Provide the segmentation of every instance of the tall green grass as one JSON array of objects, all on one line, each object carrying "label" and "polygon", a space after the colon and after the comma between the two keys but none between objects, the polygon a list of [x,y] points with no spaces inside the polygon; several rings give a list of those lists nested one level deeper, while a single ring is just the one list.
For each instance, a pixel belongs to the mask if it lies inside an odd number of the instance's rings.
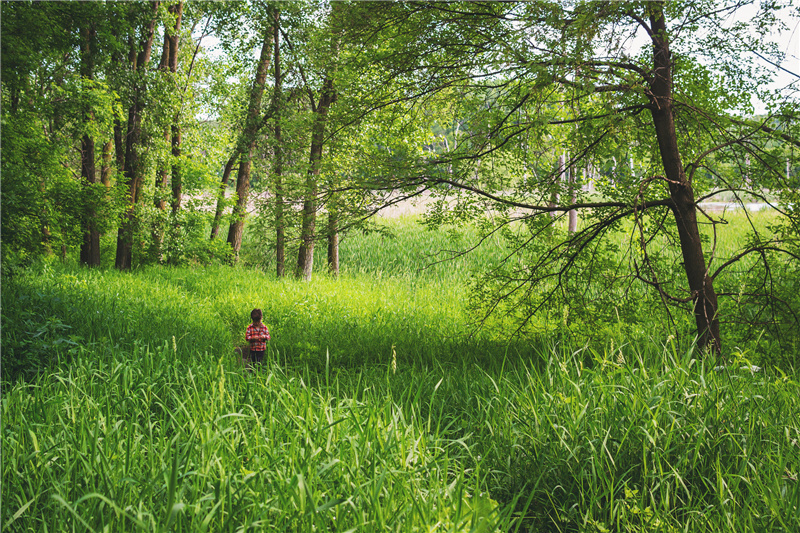
[{"label": "tall green grass", "polygon": [[405,409],[393,397],[386,372],[370,371],[328,375],[325,384],[310,385],[307,376],[286,373],[272,361],[259,373],[246,373],[208,357],[186,363],[169,347],[135,350],[104,359],[82,352],[69,369],[54,371],[4,393],[3,531],[274,531],[349,530],[395,531],[444,530],[492,530],[509,527],[510,509],[502,510],[483,490],[483,480],[466,469],[469,451],[451,441],[439,425]]},{"label": "tall green grass", "polygon": [[669,345],[643,353],[624,347],[588,355],[596,359],[592,369],[583,364],[586,354],[551,350],[546,367],[507,361],[504,368],[488,372],[474,363],[439,365],[423,370],[401,360],[353,369],[326,364],[323,371],[285,366],[272,350],[264,367],[254,374],[208,356],[184,360],[169,343],[153,349],[141,348],[104,358],[82,350],[67,368],[55,370],[4,391],[3,525],[8,531],[242,531],[250,528],[283,531],[339,530],[388,531],[796,531],[800,524],[800,387],[794,377],[750,368],[744,360],[724,369],[707,368],[693,353],[679,354]]},{"label": "tall green grass", "polygon": [[[88,271],[73,267],[44,267],[15,281],[4,294],[5,316],[20,319],[4,339],[10,360],[14,354],[30,354],[22,360],[31,364],[54,354],[53,345],[61,341],[77,342],[110,351],[139,345],[158,346],[174,338],[182,354],[191,351],[229,357],[235,345],[243,343],[251,308],[262,308],[273,338],[272,346],[288,364],[320,368],[326,356],[339,365],[355,366],[388,361],[393,349],[403,359],[423,366],[465,358],[491,363],[508,353],[533,355],[531,345],[521,340],[509,341],[488,339],[476,334],[464,307],[467,297],[462,286],[434,281],[409,282],[394,277],[344,276],[339,280],[322,276],[308,284],[294,280],[278,280],[260,271],[214,266],[203,268],[148,268],[133,274],[110,271]],[[44,324],[54,323],[57,330],[36,336]]]},{"label": "tall green grass", "polygon": [[[45,263],[3,281],[2,531],[703,531],[797,531],[800,527],[800,387],[797,376],[749,359],[759,354],[743,345],[723,367],[672,339],[628,328],[630,335],[590,345],[558,331],[550,338],[506,340],[473,331],[463,284],[472,266],[424,268],[426,234],[450,243],[445,235],[415,233],[399,221],[396,239],[343,243],[343,258],[349,266],[338,280],[321,275],[311,283],[275,279],[262,271],[243,268],[145,268],[127,274]],[[248,373],[234,355],[253,307],[262,307],[273,337],[264,366]],[[482,250],[483,261],[492,261],[496,251]]]}]

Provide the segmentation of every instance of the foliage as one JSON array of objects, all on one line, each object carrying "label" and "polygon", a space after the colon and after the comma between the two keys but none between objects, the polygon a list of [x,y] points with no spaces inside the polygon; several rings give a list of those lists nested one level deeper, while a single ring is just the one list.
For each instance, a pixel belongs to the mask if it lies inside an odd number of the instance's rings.
[{"label": "foliage", "polygon": [[[727,27],[724,18],[742,8],[741,3],[680,2],[664,6],[658,3],[462,3],[366,6],[355,27],[382,45],[373,51],[388,81],[402,80],[395,97],[453,117],[444,149],[433,149],[423,157],[410,155],[397,162],[386,156],[372,186],[429,192],[437,198],[429,217],[430,224],[478,224],[485,239],[498,234],[508,238],[507,265],[490,272],[476,287],[483,295],[485,314],[518,315],[517,329],[525,329],[547,299],[560,294],[573,311],[585,308],[582,293],[604,306],[615,296],[595,297],[610,284],[588,267],[593,263],[610,264],[616,245],[608,239],[625,223],[637,229],[627,245],[632,253],[614,276],[642,284],[635,297],[648,288],[652,302],[668,302],[694,317],[699,342],[722,355],[719,325],[728,294],[717,295],[713,283],[725,284],[728,267],[710,271],[717,241],[701,234],[702,227],[726,224],[724,218],[699,209],[697,203],[729,192],[742,205],[748,194],[763,200],[794,194],[787,168],[795,165],[797,140],[796,99],[788,88],[780,96],[757,93],[769,104],[769,116],[752,118],[751,98],[756,87],[768,79],[768,72],[741,49],[772,55],[776,47],[747,33],[750,24],[757,35],[781,25],[775,17],[781,6],[761,6],[750,22]],[[740,248],[732,258],[772,250],[767,259],[792,260],[791,242],[754,228],[753,248]],[[789,226],[796,227],[788,202],[778,209]],[[758,290],[762,304],[776,296],[765,283]],[[568,216],[575,226],[559,233],[557,225]]]},{"label": "foliage", "polygon": [[[770,273],[794,277],[797,228],[797,101],[789,91],[771,96],[760,89],[770,76],[751,52],[777,62],[780,52],[765,37],[782,26],[780,5],[762,5],[748,21],[725,26],[743,4],[696,1],[669,4],[477,2],[348,4],[327,2],[246,4],[234,3],[11,4],[4,7],[3,31],[19,38],[3,44],[4,63],[15,70],[3,78],[4,175],[3,218],[4,265],[25,264],[30,258],[60,249],[63,257],[83,248],[90,233],[120,231],[118,269],[158,263],[186,264],[224,262],[239,256],[205,235],[248,203],[222,199],[213,220],[206,210],[221,190],[221,170],[244,160],[253,163],[251,183],[237,185],[237,194],[258,193],[260,218],[248,229],[251,246],[241,253],[246,264],[266,268],[279,250],[299,251],[327,238],[332,249],[352,232],[372,230],[368,218],[406,198],[429,198],[428,225],[476,228],[474,243],[504,241],[506,253],[472,281],[472,304],[478,320],[500,332],[546,335],[564,314],[604,335],[620,311],[636,329],[648,319],[633,318],[633,308],[657,314],[683,339],[694,336],[718,349],[727,324],[753,325],[727,334],[725,357],[767,328],[772,339],[790,338],[800,316],[795,298],[780,298],[792,286]],[[700,203],[723,196],[743,206],[750,198],[770,203],[780,216],[774,228],[751,225],[751,235],[738,249],[718,255],[725,217],[703,210]],[[275,70],[265,79],[263,106],[250,110],[246,102],[253,85],[253,52],[266,41]],[[181,39],[177,66],[167,68],[169,36],[177,30]],[[98,185],[86,163],[102,166],[109,188]],[[89,152],[89,139],[104,147],[90,163],[79,155]],[[767,115],[754,117],[753,94],[766,104]],[[686,333],[687,315],[695,319],[695,333]],[[205,49],[212,34],[219,40],[215,50]],[[181,7],[186,7],[182,27],[175,27]],[[653,63],[668,53],[672,60],[663,66]],[[769,341],[785,351],[792,341]],[[244,140],[253,153],[240,154]]]},{"label": "foliage", "polygon": [[[65,202],[62,209],[56,209],[48,199],[50,195],[41,193],[50,192],[77,199],[80,189],[71,178],[69,171],[60,165],[58,145],[54,145],[29,117],[14,118],[4,115],[2,126],[4,133],[4,153],[2,161],[3,184],[2,209],[3,244],[8,252],[28,256],[40,253],[43,247],[43,228],[48,228],[51,248],[63,244],[76,244],[75,223],[80,217],[78,202]],[[38,166],[41,173],[34,171],[33,167]]]},{"label": "foliage", "polygon": [[[162,2],[3,2],[2,8],[2,337],[3,501],[0,522],[4,531],[243,531],[247,529],[441,531],[792,531],[800,529],[800,384],[800,223],[797,151],[800,136],[796,92],[765,90],[771,77],[757,56],[778,65],[783,58],[767,36],[784,25],[785,6],[766,1],[742,23],[727,19],[751,2],[694,0],[661,2]],[[341,235],[341,270],[303,282],[272,276],[279,186],[288,248],[299,247],[302,203],[317,217],[316,240]],[[233,252],[222,239],[208,239],[221,177],[228,161],[250,160],[257,212],[247,230],[240,266],[227,266]],[[253,307],[263,308],[272,337],[264,366],[252,370],[235,355]],[[253,54],[278,23],[279,36],[260,111],[247,109],[253,82]],[[708,329],[692,317],[719,324],[725,343],[720,361],[710,362],[695,343]],[[92,227],[100,233],[101,268],[79,268],[73,258]],[[409,198],[428,209],[423,218],[384,219],[373,215]],[[131,241],[131,272],[112,269],[119,228]],[[707,210],[703,201],[769,204],[765,212]],[[176,71],[165,64],[181,6],[183,14]],[[713,302],[711,316],[698,311],[699,294]],[[756,116],[752,96],[765,103],[765,115]],[[225,221],[235,197],[220,203]],[[239,154],[244,140],[253,141],[253,153]],[[255,138],[242,136],[249,115]]]}]

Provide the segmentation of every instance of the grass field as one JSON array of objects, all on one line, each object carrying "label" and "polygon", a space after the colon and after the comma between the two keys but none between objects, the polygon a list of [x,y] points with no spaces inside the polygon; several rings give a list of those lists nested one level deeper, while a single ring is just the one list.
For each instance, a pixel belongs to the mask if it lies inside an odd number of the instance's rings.
[{"label": "grass field", "polygon": [[[625,314],[598,339],[559,334],[560,309],[555,309],[543,334],[509,341],[492,332],[475,331],[465,282],[474,269],[493,263],[501,252],[489,244],[477,254],[426,268],[439,250],[458,247],[445,233],[420,233],[407,218],[390,222],[397,237],[351,236],[342,243],[343,272],[339,280],[320,275],[310,283],[278,279],[257,269],[221,267],[145,268],[129,273],[44,263],[17,273],[3,284],[2,530],[13,531],[787,531],[800,530],[800,387],[795,371],[774,367],[750,344],[735,349],[724,368],[695,352],[690,343],[669,337],[644,319],[631,327]],[[253,307],[262,307],[273,337],[263,368],[248,373],[234,356]]]}]

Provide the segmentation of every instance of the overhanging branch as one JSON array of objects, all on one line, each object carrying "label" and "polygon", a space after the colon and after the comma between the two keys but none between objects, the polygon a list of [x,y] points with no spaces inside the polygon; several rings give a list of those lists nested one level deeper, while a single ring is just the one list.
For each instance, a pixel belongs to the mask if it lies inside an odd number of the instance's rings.
[{"label": "overhanging branch", "polygon": [[[573,210],[600,208],[625,208],[631,204],[624,202],[582,202],[559,206],[541,206],[514,201],[460,182],[444,178],[427,178],[427,183],[440,184],[445,184],[463,190],[468,191],[506,206],[529,210],[543,213],[566,212]],[[666,199],[643,202],[636,204],[636,209],[638,210],[661,206],[671,206],[673,201]]]}]

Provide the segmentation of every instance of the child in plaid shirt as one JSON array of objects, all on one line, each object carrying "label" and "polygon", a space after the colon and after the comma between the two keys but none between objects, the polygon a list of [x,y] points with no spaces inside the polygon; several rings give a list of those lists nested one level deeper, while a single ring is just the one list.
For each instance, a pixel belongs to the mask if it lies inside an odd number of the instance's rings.
[{"label": "child in plaid shirt", "polygon": [[251,318],[253,322],[247,326],[246,333],[246,339],[250,344],[250,361],[256,363],[261,364],[266,348],[266,341],[270,341],[270,335],[267,327],[261,322],[262,318],[262,310],[257,308],[251,311]]}]

